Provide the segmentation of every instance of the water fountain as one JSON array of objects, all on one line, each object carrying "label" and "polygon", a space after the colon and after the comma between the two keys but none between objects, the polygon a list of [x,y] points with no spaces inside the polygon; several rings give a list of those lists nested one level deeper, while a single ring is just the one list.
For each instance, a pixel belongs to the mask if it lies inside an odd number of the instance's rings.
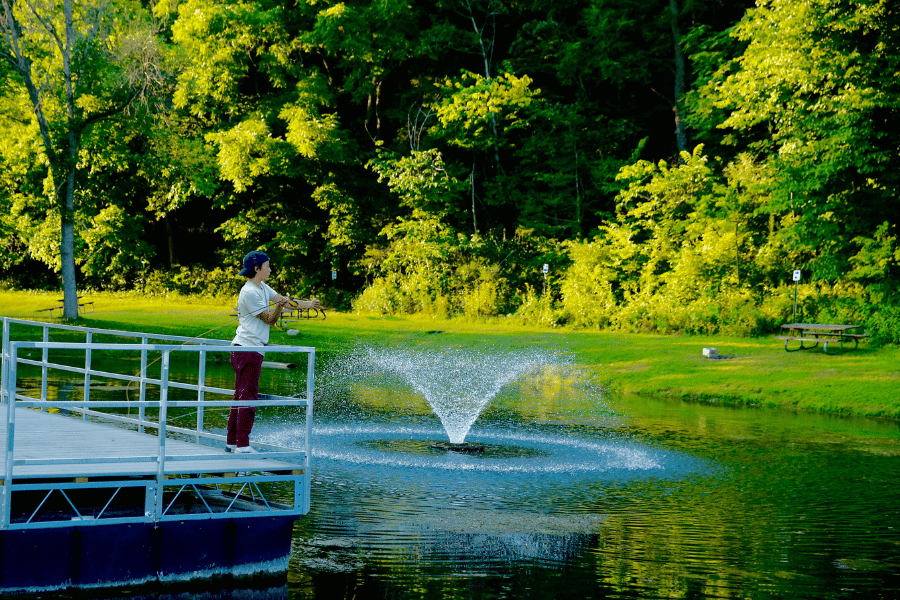
[{"label": "water fountain", "polygon": [[553,359],[544,352],[531,350],[521,351],[491,352],[468,350],[421,351],[401,350],[385,351],[367,347],[360,357],[372,367],[402,376],[414,389],[424,397],[441,422],[450,441],[432,443],[431,448],[461,452],[484,452],[484,445],[467,443],[465,439],[472,426],[485,408],[503,387],[525,375],[551,363]]},{"label": "water fountain", "polygon": [[[693,467],[678,464],[679,456],[637,442],[614,430],[621,423],[601,389],[579,370],[569,354],[542,350],[382,348],[359,348],[335,361],[320,374],[314,433],[314,489],[320,510],[304,523],[297,551],[298,569],[336,573],[358,571],[365,562],[390,565],[412,553],[431,565],[451,564],[456,573],[493,573],[512,564],[555,565],[583,554],[603,527],[608,515],[591,509],[600,493],[594,486],[646,480]],[[300,434],[288,419],[255,428],[262,441],[276,443]],[[472,444],[484,451],[460,451],[449,444]]]},{"label": "water fountain", "polygon": [[[318,391],[316,457],[358,463],[487,472],[527,473],[542,472],[603,472],[622,469],[633,473],[660,469],[658,457],[653,452],[627,444],[586,440],[569,432],[563,435],[547,435],[545,427],[527,428],[515,423],[514,429],[493,426],[478,428],[475,442],[467,440],[477,420],[494,399],[506,392],[528,396],[515,410],[527,412],[556,401],[540,396],[563,387],[570,398],[578,399],[578,412],[614,426],[617,418],[606,406],[605,394],[574,367],[571,355],[539,349],[457,349],[388,348],[363,346],[333,362],[319,380],[324,386]],[[402,418],[417,398],[426,400],[432,416],[437,416],[446,439],[436,439],[439,434],[421,422],[427,418],[418,415]],[[467,457],[463,462],[439,459],[444,452]],[[369,397],[358,402],[354,397],[364,389]],[[384,414],[390,415],[392,424],[379,423]],[[359,403],[373,407],[367,414]],[[353,407],[336,408],[344,402]],[[278,434],[291,436],[290,429]]]}]

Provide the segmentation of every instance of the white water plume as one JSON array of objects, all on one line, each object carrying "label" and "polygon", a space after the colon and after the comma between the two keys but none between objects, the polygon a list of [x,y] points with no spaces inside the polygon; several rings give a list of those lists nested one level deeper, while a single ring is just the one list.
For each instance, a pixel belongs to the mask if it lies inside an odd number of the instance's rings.
[{"label": "white water plume", "polygon": [[471,427],[483,410],[503,387],[535,369],[551,364],[546,351],[497,351],[483,352],[469,349],[465,350],[416,351],[366,348],[366,361],[384,371],[402,375],[416,391],[423,395],[441,422],[451,442],[455,444],[463,443]]}]

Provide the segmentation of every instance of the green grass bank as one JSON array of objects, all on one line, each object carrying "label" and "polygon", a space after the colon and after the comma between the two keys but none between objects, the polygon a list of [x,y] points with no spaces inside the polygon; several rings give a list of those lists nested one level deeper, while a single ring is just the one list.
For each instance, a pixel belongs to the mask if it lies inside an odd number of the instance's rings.
[{"label": "green grass bank", "polygon": [[[483,322],[406,317],[372,316],[329,312],[324,320],[301,321],[287,325],[301,333],[289,337],[284,330],[273,329],[272,343],[314,346],[322,352],[341,352],[360,344],[418,346],[424,349],[482,347],[511,349],[534,346],[569,353],[591,378],[617,392],[661,395],[706,402],[764,406],[848,414],[900,418],[900,347],[871,348],[864,341],[859,348],[840,355],[826,355],[819,350],[787,353],[775,338],[741,338],[721,336],[667,336],[528,327],[499,320]],[[95,310],[84,314],[76,323],[84,326],[175,335],[231,338],[237,323],[230,315],[233,303],[195,298],[165,298],[134,295],[90,294]],[[58,294],[0,291],[0,315],[23,319],[62,322],[39,310],[54,306]],[[708,360],[701,355],[703,347],[716,347],[725,360]]]}]

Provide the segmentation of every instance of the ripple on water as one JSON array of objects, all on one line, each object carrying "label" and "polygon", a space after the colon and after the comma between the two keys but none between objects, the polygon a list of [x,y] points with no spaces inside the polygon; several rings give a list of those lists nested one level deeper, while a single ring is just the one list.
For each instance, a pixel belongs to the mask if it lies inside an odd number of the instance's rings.
[{"label": "ripple on water", "polygon": [[[676,452],[659,450],[628,440],[596,440],[573,434],[569,435],[493,430],[479,431],[468,440],[487,447],[485,453],[462,454],[431,449],[430,443],[442,437],[442,431],[436,428],[380,425],[345,424],[314,427],[313,455],[315,459],[375,468],[418,469],[434,471],[539,474],[583,474],[622,473],[665,475],[698,468],[696,462]],[[303,434],[300,428],[289,427],[267,433],[266,438],[272,443],[290,445]]]}]

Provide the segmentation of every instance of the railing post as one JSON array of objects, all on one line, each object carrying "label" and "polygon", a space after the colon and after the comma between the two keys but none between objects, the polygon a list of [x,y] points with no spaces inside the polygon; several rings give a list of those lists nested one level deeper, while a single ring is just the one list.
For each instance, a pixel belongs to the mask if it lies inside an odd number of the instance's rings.
[{"label": "railing post", "polygon": [[83,420],[88,420],[87,410],[89,410],[87,404],[90,398],[91,364],[92,352],[90,346],[92,343],[92,332],[88,331],[86,334],[86,344],[88,344],[85,350],[85,366],[84,387],[83,398],[85,405],[82,409]]},{"label": "railing post", "polygon": [[165,347],[162,352],[160,383],[159,416],[158,421],[158,459],[157,480],[155,522],[159,522],[162,516],[163,508],[163,497],[165,476],[166,430],[169,374],[170,368],[170,355],[171,349]]},{"label": "railing post", "polygon": [[140,374],[141,378],[140,384],[139,399],[141,403],[139,407],[139,419],[140,423],[137,430],[141,433],[145,432],[143,423],[146,419],[146,412],[145,407],[143,404],[146,398],[146,392],[147,362],[148,355],[146,346],[148,342],[148,336],[142,336],[141,339],[142,348],[141,353],[141,370]]},{"label": "railing post", "polygon": [[[47,401],[48,374],[49,370],[48,366],[49,356],[49,349],[45,346],[42,350],[42,361],[41,396],[41,401]],[[42,328],[42,341],[45,343],[49,342],[49,327],[45,325]],[[41,412],[46,412],[46,407],[42,405]]]},{"label": "railing post", "polygon": [[0,496],[0,530],[4,530],[8,528],[10,517],[10,504],[8,501],[11,493],[12,467],[12,446],[14,442],[14,430],[12,426],[13,419],[14,403],[10,402],[5,402],[6,412],[6,420],[7,442],[4,448],[4,467],[2,493]]},{"label": "railing post", "polygon": [[[198,391],[197,398],[198,402],[203,402],[205,398],[204,385],[205,387],[206,361],[206,350],[199,350]],[[198,406],[197,410],[195,442],[200,444],[200,437],[199,432],[203,431],[204,423],[204,410],[203,406]]]},{"label": "railing post", "polygon": [[[2,345],[2,349],[0,349],[0,377],[4,382],[8,379],[7,372],[7,368],[9,361],[10,327],[10,323],[8,318],[4,317],[3,320]],[[5,384],[0,392],[0,403],[6,403],[7,399],[6,387]]]},{"label": "railing post", "polygon": [[303,502],[302,510],[304,514],[310,510],[311,500],[311,441],[313,422],[314,391],[315,389],[315,350],[313,347],[308,354],[307,381],[306,401],[307,399],[306,414],[306,431],[304,449],[305,458],[304,471],[304,479]]},{"label": "railing post", "polygon": [[18,347],[16,343],[7,344],[7,362],[4,374],[3,388],[6,399],[6,444],[4,450],[4,468],[2,502],[0,509],[0,531],[8,528],[10,520],[11,500],[11,488],[13,476],[14,456],[15,422],[16,384],[17,371],[16,366]]}]

